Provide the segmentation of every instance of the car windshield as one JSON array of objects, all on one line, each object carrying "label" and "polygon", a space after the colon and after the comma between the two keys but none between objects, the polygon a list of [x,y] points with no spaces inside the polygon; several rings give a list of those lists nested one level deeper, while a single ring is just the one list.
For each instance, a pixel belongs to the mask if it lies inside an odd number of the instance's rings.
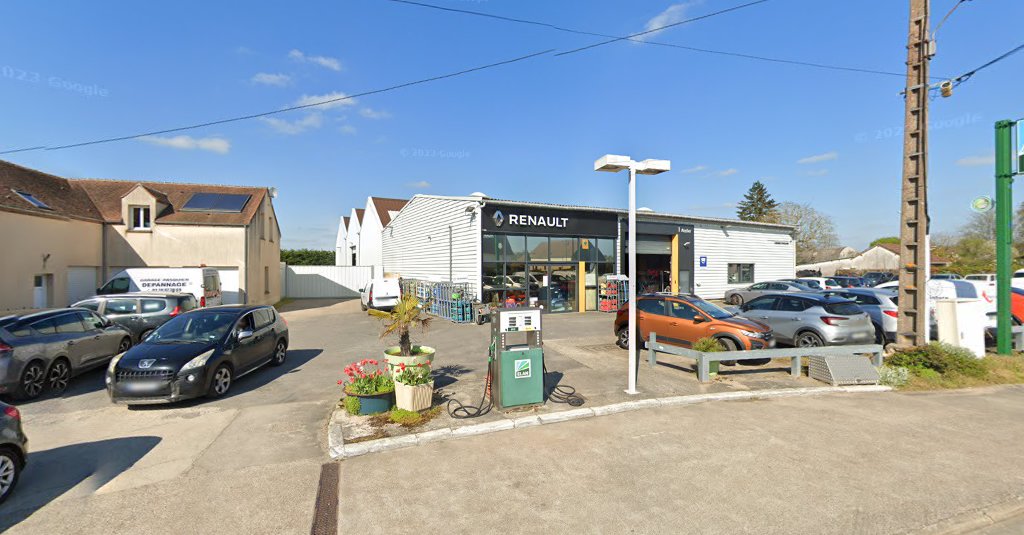
[{"label": "car windshield", "polygon": [[726,319],[735,315],[709,302],[698,299],[689,302],[706,314],[715,319]]},{"label": "car windshield", "polygon": [[150,343],[183,343],[210,342],[220,340],[229,330],[238,316],[237,312],[221,312],[205,311],[197,313],[186,314],[175,317],[157,329],[145,342]]}]

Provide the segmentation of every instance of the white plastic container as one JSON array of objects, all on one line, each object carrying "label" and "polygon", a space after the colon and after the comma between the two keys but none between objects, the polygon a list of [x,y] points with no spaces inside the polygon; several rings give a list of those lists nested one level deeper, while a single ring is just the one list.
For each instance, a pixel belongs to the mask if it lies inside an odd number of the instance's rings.
[{"label": "white plastic container", "polygon": [[979,359],[985,356],[985,331],[987,323],[986,307],[982,299],[940,299],[935,301],[938,332],[938,340],[944,343],[968,349]]}]

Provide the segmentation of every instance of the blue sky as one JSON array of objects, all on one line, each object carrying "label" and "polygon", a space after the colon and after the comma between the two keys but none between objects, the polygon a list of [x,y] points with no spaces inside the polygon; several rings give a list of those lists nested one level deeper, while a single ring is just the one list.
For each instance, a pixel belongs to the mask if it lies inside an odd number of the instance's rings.
[{"label": "blue sky", "polygon": [[[898,232],[903,110],[901,77],[813,69],[620,41],[567,56],[548,55],[486,71],[366,97],[324,109],[299,111],[150,138],[61,150],[3,155],[12,162],[65,176],[276,186],[281,193],[276,201],[285,247],[332,248],[338,218],[370,196],[405,197],[420,193],[464,195],[477,190],[499,198],[617,207],[626,205],[625,177],[592,172],[592,161],[606,152],[672,160],[674,172],[641,179],[637,202],[660,211],[732,218],[735,204],[754,180],[763,180],[777,200],[806,202],[834,218],[843,243],[862,248],[873,238]],[[211,2],[147,3],[5,2],[0,9],[6,27],[0,35],[0,150],[75,142],[137,133],[271,110],[332,95],[353,94],[552,49],[563,51],[598,42],[599,38],[377,0],[246,4],[245,9]],[[904,71],[907,1],[772,0],[762,4],[650,35],[651,40],[711,49],[896,72]],[[934,232],[953,231],[969,217],[971,198],[993,193],[993,122],[1024,116],[1019,87],[1023,53],[979,73],[948,98],[932,101],[930,201]],[[742,0],[707,0],[690,2],[577,0],[433,0],[434,4],[544,22],[616,36],[740,4]],[[957,76],[1020,44],[1019,32],[992,30],[1005,21],[1024,20],[1024,3],[1014,0],[966,2],[939,31],[934,76]],[[956,0],[932,0],[935,23]]]}]

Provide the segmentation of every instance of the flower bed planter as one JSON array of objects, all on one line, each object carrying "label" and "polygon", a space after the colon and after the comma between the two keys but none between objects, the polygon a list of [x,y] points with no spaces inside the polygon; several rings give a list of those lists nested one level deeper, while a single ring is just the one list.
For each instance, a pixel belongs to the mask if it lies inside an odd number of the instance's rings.
[{"label": "flower bed planter", "polygon": [[384,350],[384,358],[388,365],[390,371],[393,375],[397,373],[396,368],[403,364],[408,367],[414,367],[418,364],[422,364],[425,366],[430,366],[433,360],[435,353],[435,349],[427,346],[413,346],[412,356],[401,356],[399,346],[393,346]]},{"label": "flower bed planter", "polygon": [[383,413],[389,411],[394,406],[395,392],[391,392],[363,395],[349,392],[346,388],[345,393],[348,396],[359,398],[360,403],[358,413],[360,415],[371,415]]},{"label": "flower bed planter", "polygon": [[428,384],[412,386],[397,382],[395,384],[395,390],[396,404],[398,408],[410,411],[419,411],[427,409],[431,407],[434,384],[431,380]]}]

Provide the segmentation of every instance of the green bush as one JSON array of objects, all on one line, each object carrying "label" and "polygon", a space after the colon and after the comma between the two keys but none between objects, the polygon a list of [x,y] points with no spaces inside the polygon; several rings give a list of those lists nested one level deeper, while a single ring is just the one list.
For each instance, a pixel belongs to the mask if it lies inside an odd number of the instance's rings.
[{"label": "green bush", "polygon": [[982,360],[977,358],[969,350],[938,342],[933,342],[925,346],[915,347],[897,352],[889,358],[887,364],[893,367],[905,367],[913,371],[918,375],[924,376],[926,370],[942,375],[949,374],[959,374],[970,377],[983,377],[986,373],[985,365]]},{"label": "green bush", "polygon": [[706,337],[698,340],[692,345],[692,350],[704,353],[709,352],[718,352],[723,351],[723,348],[719,341],[710,337]]},{"label": "green bush", "polygon": [[325,250],[297,249],[282,249],[280,252],[280,260],[289,265],[314,266],[333,266],[335,263],[335,251]]},{"label": "green bush", "polygon": [[353,396],[347,396],[343,398],[343,402],[345,410],[351,415],[358,415],[361,405],[360,398]]}]

